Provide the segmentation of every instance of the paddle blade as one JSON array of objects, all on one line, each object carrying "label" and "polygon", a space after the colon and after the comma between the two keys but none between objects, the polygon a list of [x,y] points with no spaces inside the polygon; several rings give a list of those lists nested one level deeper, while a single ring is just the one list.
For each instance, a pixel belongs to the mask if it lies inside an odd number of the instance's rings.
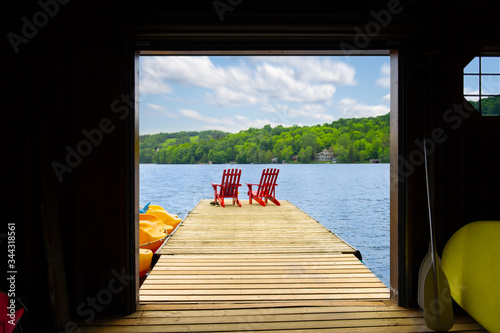
[{"label": "paddle blade", "polygon": [[454,326],[453,308],[449,285],[446,277],[439,264],[436,264],[436,276],[434,276],[434,270],[432,266],[427,273],[424,284],[424,318],[426,326],[431,330],[440,331],[447,331]]},{"label": "paddle blade", "polygon": [[432,264],[432,258],[431,253],[432,249],[430,244],[429,243],[429,248],[427,253],[422,262],[419,269],[418,290],[418,296],[417,300],[418,304],[421,309],[424,309],[424,287],[425,279]]}]

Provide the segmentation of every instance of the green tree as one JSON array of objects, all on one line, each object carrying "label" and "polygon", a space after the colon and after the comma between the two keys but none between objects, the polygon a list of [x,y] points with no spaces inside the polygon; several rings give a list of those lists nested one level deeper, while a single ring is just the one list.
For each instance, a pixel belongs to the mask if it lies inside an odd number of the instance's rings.
[{"label": "green tree", "polygon": [[299,162],[304,163],[310,163],[311,159],[312,161],[313,154],[313,150],[311,146],[307,146],[306,148],[301,148],[300,152],[299,150],[298,158]]},{"label": "green tree", "polygon": [[294,154],[292,146],[288,145],[286,146],[285,146],[282,152],[282,157],[287,163],[291,162],[292,158],[295,154]]},{"label": "green tree", "polygon": [[351,144],[348,149],[347,158],[348,162],[352,163],[356,161],[357,159],[357,152],[353,145]]},{"label": "green tree", "polygon": [[[314,157],[316,153],[324,149],[331,149],[340,163],[355,162],[363,162],[373,158],[379,158],[384,162],[388,162],[390,149],[390,114],[381,116],[365,118],[340,119],[329,124],[302,127],[295,125],[290,127],[265,125],[262,129],[250,128],[233,134],[214,130],[200,131],[186,131],[174,133],[161,133],[149,135],[140,135],[139,140],[140,163],[206,163],[211,160],[215,163],[226,163],[232,161],[239,163],[269,163],[273,157],[290,162],[293,156],[297,154],[299,163],[309,163]],[[491,98],[486,101],[490,108],[497,109],[499,98]]]},{"label": "green tree", "polygon": [[304,149],[308,147],[311,147],[311,150],[315,150],[317,147],[317,137],[316,135],[311,133],[307,133],[307,134],[302,135],[301,142],[301,148]]}]

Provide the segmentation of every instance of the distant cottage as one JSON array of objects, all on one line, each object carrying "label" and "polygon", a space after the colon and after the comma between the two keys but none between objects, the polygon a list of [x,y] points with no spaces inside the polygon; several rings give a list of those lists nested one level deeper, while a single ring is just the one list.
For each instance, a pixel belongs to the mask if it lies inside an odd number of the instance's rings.
[{"label": "distant cottage", "polygon": [[332,162],[333,158],[334,159],[334,153],[326,149],[322,149],[324,150],[317,154],[315,160],[318,161],[323,161]]}]

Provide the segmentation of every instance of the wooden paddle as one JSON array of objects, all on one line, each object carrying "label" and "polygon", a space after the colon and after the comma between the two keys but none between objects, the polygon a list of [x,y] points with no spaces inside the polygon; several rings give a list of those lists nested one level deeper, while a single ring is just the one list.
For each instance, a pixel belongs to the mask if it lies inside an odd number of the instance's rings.
[{"label": "wooden paddle", "polygon": [[420,268],[419,285],[419,294],[418,298],[419,304],[424,309],[424,318],[426,326],[430,329],[437,331],[447,331],[453,327],[454,323],[453,310],[451,296],[448,281],[441,267],[440,259],[437,254],[432,218],[428,174],[426,145],[424,136],[424,152],[426,180],[430,233],[430,244],[429,251],[423,261]]},{"label": "wooden paddle", "polygon": [[418,304],[421,309],[424,309],[424,287],[425,277],[428,273],[428,272],[431,267],[432,263],[432,259],[431,255],[432,251],[432,246],[430,242],[429,241],[429,246],[428,251],[423,260],[420,266],[419,272],[418,287],[418,296],[417,300]]}]

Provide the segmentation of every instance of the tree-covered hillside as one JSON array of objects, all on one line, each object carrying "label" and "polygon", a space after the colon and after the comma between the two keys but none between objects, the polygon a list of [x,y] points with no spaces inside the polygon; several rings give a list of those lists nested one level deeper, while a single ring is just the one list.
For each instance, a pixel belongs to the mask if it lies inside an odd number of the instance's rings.
[{"label": "tree-covered hillside", "polygon": [[274,157],[278,161],[305,163],[310,163],[315,160],[316,154],[325,149],[332,151],[339,163],[366,162],[372,159],[379,159],[383,162],[389,162],[389,130],[390,126],[389,113],[383,116],[364,118],[340,119],[328,124],[311,126],[273,127],[267,125],[260,129],[252,128],[233,134],[214,130],[194,132],[161,133],[157,134],[140,136],[140,163],[175,164],[214,163],[270,163]]},{"label": "tree-covered hillside", "polygon": [[[490,97],[481,99],[481,114],[484,116],[500,116],[500,96],[494,96]],[[478,110],[479,110],[479,101],[468,101]]]}]

